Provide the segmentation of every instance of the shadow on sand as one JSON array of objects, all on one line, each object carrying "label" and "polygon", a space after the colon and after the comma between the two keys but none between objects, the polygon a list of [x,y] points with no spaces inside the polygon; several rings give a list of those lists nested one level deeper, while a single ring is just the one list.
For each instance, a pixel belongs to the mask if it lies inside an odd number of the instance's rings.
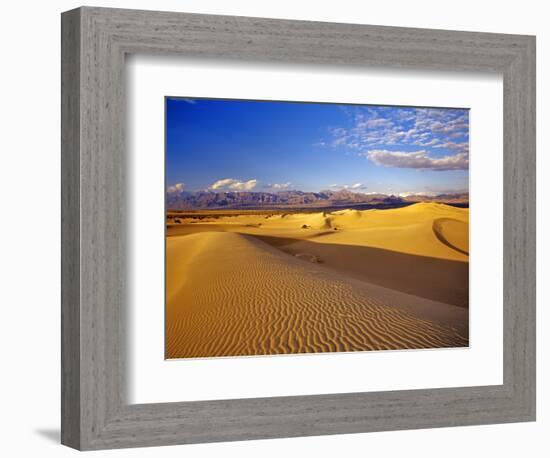
[{"label": "shadow on sand", "polygon": [[319,243],[297,239],[249,234],[260,240],[290,255],[302,257],[306,259],[314,257],[323,266],[354,278],[388,288],[421,297],[462,307],[468,307],[469,297],[469,263],[401,253],[377,248],[337,244]]}]

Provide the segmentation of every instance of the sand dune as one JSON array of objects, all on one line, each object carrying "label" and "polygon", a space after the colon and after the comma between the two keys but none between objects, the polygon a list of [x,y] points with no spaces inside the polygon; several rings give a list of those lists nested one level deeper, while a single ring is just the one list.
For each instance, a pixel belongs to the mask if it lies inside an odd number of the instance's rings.
[{"label": "sand dune", "polygon": [[[329,213],[325,212],[269,215],[247,214],[217,217],[213,216],[200,220],[181,218],[182,224],[168,224],[168,235],[181,235],[203,231],[236,231],[241,233],[307,240],[314,242],[358,246],[365,246],[422,256],[468,262],[468,236],[469,210],[431,202],[416,204],[402,208],[387,210],[342,210]],[[441,220],[444,229],[434,227],[435,220]],[[464,224],[457,230],[459,223]]]},{"label": "sand dune", "polygon": [[284,252],[305,260],[313,257],[322,265],[350,277],[432,300],[467,307],[469,298],[468,277],[469,244],[468,237],[469,211],[465,209],[434,203],[420,203],[406,207],[390,210],[371,210],[361,211],[348,209],[339,211],[287,214],[281,212],[256,214],[252,212],[216,215],[215,213],[193,214],[181,218],[179,225],[169,221],[167,232],[168,236],[216,231],[241,233],[253,235]]},{"label": "sand dune", "polygon": [[464,222],[459,220],[448,218],[438,218],[433,223],[433,231],[437,238],[445,245],[465,255],[469,255],[469,248],[468,239],[463,235],[468,233],[468,225]]},{"label": "sand dune", "polygon": [[[281,215],[219,218],[169,229],[168,234],[194,234],[167,238],[167,252],[166,357],[174,358],[225,356],[446,347],[468,346],[468,309],[404,293],[373,284],[328,266],[319,258],[292,255],[245,233],[257,235],[270,226],[268,233],[280,235],[298,234],[312,230],[315,242],[320,244],[344,231],[363,230],[356,219],[363,219],[366,212],[347,211],[325,214]],[[451,245],[458,245],[455,226],[448,228],[444,220],[441,232]],[[440,241],[434,233],[432,217],[428,233],[445,249],[466,257]],[[398,213],[394,217],[419,225],[417,216]],[[447,213],[434,209],[440,219],[448,217]],[[335,235],[322,236],[329,226]],[[372,216],[373,229],[379,216]]]},{"label": "sand dune", "polygon": [[390,250],[370,247],[316,242],[312,240],[305,240],[258,235],[254,236],[286,253],[305,260],[313,260],[325,268],[333,270],[348,277],[353,278],[417,296],[463,307],[468,307],[469,293],[468,283],[469,269],[468,263],[460,261],[408,254]]}]

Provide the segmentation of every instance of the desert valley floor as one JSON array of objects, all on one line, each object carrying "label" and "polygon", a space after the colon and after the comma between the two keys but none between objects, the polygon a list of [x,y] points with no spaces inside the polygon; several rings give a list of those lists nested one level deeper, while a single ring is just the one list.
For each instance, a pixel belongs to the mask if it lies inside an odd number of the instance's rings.
[{"label": "desert valley floor", "polygon": [[241,211],[184,211],[167,213],[166,263],[166,358],[179,358],[427,348],[468,347],[469,210],[431,202],[384,210],[343,210],[327,212]]}]

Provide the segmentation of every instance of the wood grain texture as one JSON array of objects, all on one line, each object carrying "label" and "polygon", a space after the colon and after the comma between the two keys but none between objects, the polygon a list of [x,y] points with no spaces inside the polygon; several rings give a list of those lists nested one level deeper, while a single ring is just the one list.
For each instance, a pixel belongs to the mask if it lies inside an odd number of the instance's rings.
[{"label": "wood grain texture", "polygon": [[80,444],[80,334],[79,330],[80,316],[80,282],[79,278],[80,260],[79,244],[80,240],[79,186],[80,176],[79,155],[80,147],[80,69],[80,11],[72,11],[65,14],[62,22],[61,39],[62,45],[61,54],[62,98],[61,103],[62,121],[61,144],[62,167],[61,206],[62,219],[61,224],[61,251],[62,261],[61,280],[62,284],[61,297],[62,304],[61,349],[62,370],[61,379],[61,408],[62,412],[61,435],[62,443],[78,448]]},{"label": "wood grain texture", "polygon": [[[83,7],[62,15],[62,134],[63,190],[62,313],[63,443],[81,450],[406,429],[534,420],[535,410],[535,38],[526,36],[218,16]],[[126,399],[125,343],[127,302],[126,289],[126,178],[124,57],[130,52],[303,64],[400,67],[460,71],[498,72],[504,74],[504,284],[504,385],[492,386],[177,403],[130,405]]]}]

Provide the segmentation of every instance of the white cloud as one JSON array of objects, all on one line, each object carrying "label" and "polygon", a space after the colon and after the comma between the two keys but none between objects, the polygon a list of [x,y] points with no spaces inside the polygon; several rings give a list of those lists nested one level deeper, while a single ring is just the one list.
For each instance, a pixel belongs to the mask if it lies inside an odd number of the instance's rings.
[{"label": "white cloud", "polygon": [[437,148],[445,148],[450,149],[457,152],[462,152],[466,153],[469,152],[469,143],[467,142],[462,142],[458,143],[450,141],[436,145],[434,146]]},{"label": "white cloud", "polygon": [[380,150],[373,150],[363,154],[365,156],[377,165],[381,165],[386,167],[407,168],[442,171],[453,170],[468,170],[469,158],[468,153],[462,152],[452,155],[436,158],[428,156],[428,152],[424,150],[413,152],[407,152]]},{"label": "white cloud", "polygon": [[[421,108],[412,109],[389,107],[380,107],[376,108],[357,108],[347,113],[352,125],[345,127],[333,127],[329,129],[330,140],[323,139],[317,144],[337,148],[345,148],[353,154],[358,154],[361,150],[375,148],[382,148],[386,145],[416,145],[424,148],[437,147],[454,139],[464,138],[467,142],[468,134],[469,116],[467,110],[457,109],[443,109]],[[454,151],[459,152],[466,151],[455,147]]]},{"label": "white cloud", "polygon": [[435,138],[432,138],[432,139],[428,141],[424,141],[420,140],[415,142],[414,144],[417,145],[426,147],[429,146],[433,146],[438,147],[439,140]]},{"label": "white cloud", "polygon": [[357,191],[358,190],[363,190],[367,188],[364,184],[360,183],[355,183],[353,184],[332,184],[328,186],[329,188],[334,189],[338,189],[353,190]]},{"label": "white cloud", "polygon": [[258,180],[253,179],[246,181],[240,181],[235,179],[229,178],[221,179],[212,184],[210,188],[212,190],[216,190],[223,191],[227,190],[240,191],[250,191],[258,184]]},{"label": "white cloud", "polygon": [[363,124],[365,127],[370,128],[393,127],[393,123],[388,119],[384,118],[372,118],[374,119],[370,119]]},{"label": "white cloud", "polygon": [[267,185],[267,188],[273,189],[280,190],[288,189],[290,187],[291,183],[289,182],[285,183],[275,183]]},{"label": "white cloud", "polygon": [[167,192],[170,193],[180,193],[185,188],[185,184],[183,183],[177,183],[175,184],[167,187]]},{"label": "white cloud", "polygon": [[399,197],[418,196],[433,196],[437,195],[437,193],[428,191],[406,191],[404,192],[399,192],[398,195]]}]

